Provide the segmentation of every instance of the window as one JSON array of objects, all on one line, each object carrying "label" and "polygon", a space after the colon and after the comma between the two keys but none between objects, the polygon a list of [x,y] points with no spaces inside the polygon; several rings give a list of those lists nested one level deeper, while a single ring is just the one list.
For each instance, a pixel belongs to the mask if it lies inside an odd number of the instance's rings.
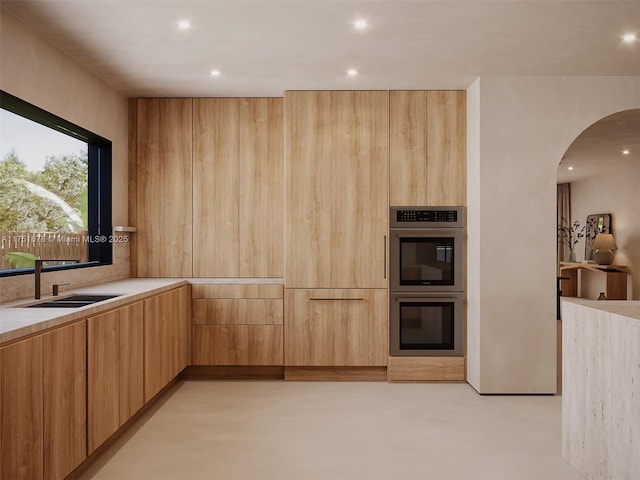
[{"label": "window", "polygon": [[[108,264],[112,263],[111,186],[111,145],[110,141],[0,90],[0,276],[33,273],[35,258],[60,259],[46,263],[46,268],[50,270]],[[73,260],[78,263],[65,262],[61,260]]]}]

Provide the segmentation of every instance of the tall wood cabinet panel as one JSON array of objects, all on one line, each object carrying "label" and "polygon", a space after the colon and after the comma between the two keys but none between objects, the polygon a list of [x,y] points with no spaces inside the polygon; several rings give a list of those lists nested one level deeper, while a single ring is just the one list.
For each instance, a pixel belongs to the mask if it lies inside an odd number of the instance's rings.
[{"label": "tall wood cabinet panel", "polygon": [[427,91],[390,91],[389,96],[389,116],[390,198],[390,205],[397,206],[417,206],[428,205],[427,194],[427,131],[426,127],[427,113]]},{"label": "tall wood cabinet panel", "polygon": [[238,98],[194,98],[193,166],[193,235],[194,277],[238,277],[238,248],[239,236],[238,211]]},{"label": "tall wood cabinet panel", "polygon": [[286,233],[286,262],[285,277],[287,288],[383,288],[387,287],[385,250],[388,221],[388,93],[381,91],[293,91],[285,93]]},{"label": "tall wood cabinet panel", "polygon": [[240,221],[239,277],[282,277],[284,269],[284,161],[283,102],[282,98],[242,98],[239,105],[239,217]]},{"label": "tall wood cabinet panel", "polygon": [[190,302],[190,291],[188,285],[156,296],[149,299],[144,300],[144,390],[145,402],[149,401],[187,366],[190,356],[190,320],[191,315]]},{"label": "tall wood cabinet panel", "polygon": [[389,106],[390,204],[400,206],[439,206],[466,205],[466,96],[464,91],[390,91],[389,96]]},{"label": "tall wood cabinet panel", "polygon": [[388,324],[387,319],[388,295],[386,289],[285,289],[285,366],[386,366],[388,358]]},{"label": "tall wood cabinet panel", "polygon": [[42,335],[4,347],[0,349],[0,480],[26,479],[43,479],[43,342]]},{"label": "tall wood cabinet panel", "polygon": [[427,129],[428,153],[427,162],[428,166],[427,189],[428,194],[427,205],[441,206],[454,205],[466,205],[466,95],[464,91],[429,91],[427,97]]},{"label": "tall wood cabinet panel", "polygon": [[136,104],[136,157],[137,183],[135,204],[137,225],[135,261],[137,276],[142,277],[192,277],[192,99],[137,99]]},{"label": "tall wood cabinet panel", "polygon": [[56,329],[43,335],[44,379],[44,478],[59,479],[64,478],[76,468],[87,456],[86,430],[87,426],[87,380],[86,359],[87,347],[86,322],[82,321],[71,325]]},{"label": "tall wood cabinet panel", "polygon": [[143,319],[144,311],[142,301],[132,304],[88,319],[88,433],[88,447],[89,453],[93,452],[136,412],[141,408],[144,402],[143,389]]}]

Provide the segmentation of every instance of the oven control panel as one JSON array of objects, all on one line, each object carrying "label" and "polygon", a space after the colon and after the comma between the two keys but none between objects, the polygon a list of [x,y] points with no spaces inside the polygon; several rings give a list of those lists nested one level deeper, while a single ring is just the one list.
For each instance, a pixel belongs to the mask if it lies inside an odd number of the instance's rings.
[{"label": "oven control panel", "polygon": [[390,210],[390,227],[431,227],[439,228],[464,227],[464,207],[392,207]]},{"label": "oven control panel", "polygon": [[398,210],[396,213],[396,220],[399,222],[443,222],[441,223],[457,222],[458,219],[457,210]]}]

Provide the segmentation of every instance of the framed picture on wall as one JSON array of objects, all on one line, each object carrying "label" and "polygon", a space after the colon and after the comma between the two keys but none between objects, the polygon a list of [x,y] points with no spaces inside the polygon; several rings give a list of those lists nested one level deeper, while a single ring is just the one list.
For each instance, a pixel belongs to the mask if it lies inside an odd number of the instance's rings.
[{"label": "framed picture on wall", "polygon": [[602,233],[612,233],[611,220],[611,214],[592,214],[587,217],[586,223],[585,244],[585,260],[593,260],[593,253],[592,246],[597,234]]}]

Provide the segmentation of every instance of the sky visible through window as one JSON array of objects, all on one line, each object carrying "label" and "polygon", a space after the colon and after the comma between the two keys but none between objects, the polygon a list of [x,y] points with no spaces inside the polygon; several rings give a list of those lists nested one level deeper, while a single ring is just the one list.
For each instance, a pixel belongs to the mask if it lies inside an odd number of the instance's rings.
[{"label": "sky visible through window", "polygon": [[0,109],[0,159],[4,159],[9,154],[13,152],[27,167],[32,172],[40,171],[44,166],[46,159],[51,156],[74,154],[80,154],[88,148],[86,143],[3,109]]}]

